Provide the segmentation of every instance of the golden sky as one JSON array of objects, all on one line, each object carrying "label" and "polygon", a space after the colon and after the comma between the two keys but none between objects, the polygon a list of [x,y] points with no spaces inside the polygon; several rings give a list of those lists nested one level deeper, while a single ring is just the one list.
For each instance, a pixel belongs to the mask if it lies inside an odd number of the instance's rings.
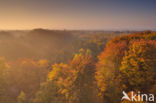
[{"label": "golden sky", "polygon": [[12,29],[29,29],[38,28],[61,29],[104,29],[108,30],[117,29],[121,30],[124,29],[156,29],[156,12],[155,14],[156,6],[156,2],[151,0],[142,0],[142,2],[140,2],[140,0],[131,1],[125,0],[112,1],[102,0],[104,1],[92,0],[58,0],[0,0],[0,8],[1,6],[0,13],[0,28],[1,30]]}]

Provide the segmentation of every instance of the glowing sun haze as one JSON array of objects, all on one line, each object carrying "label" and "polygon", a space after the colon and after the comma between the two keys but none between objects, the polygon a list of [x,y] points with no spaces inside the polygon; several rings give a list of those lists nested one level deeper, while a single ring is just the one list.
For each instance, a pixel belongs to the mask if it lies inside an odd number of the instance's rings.
[{"label": "glowing sun haze", "polygon": [[30,29],[37,28],[60,29],[92,29],[96,30],[97,29],[110,30],[114,29],[121,30],[136,30],[149,29],[156,30],[156,5],[156,0],[0,0],[0,28],[1,30],[12,29]]}]

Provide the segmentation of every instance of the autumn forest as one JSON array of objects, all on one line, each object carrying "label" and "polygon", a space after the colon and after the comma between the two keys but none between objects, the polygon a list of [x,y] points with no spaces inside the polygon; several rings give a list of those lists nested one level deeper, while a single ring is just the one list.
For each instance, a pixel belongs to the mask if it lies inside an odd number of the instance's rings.
[{"label": "autumn forest", "polygon": [[[137,103],[135,102],[130,102],[126,100],[121,101],[122,95],[123,97],[122,91],[128,93],[133,90],[134,91],[140,91],[144,93],[151,93],[156,94],[156,32],[152,31],[101,31],[59,30],[37,29],[32,30],[26,30],[0,31],[0,103]],[[146,102],[138,102],[141,103],[148,103]]]}]

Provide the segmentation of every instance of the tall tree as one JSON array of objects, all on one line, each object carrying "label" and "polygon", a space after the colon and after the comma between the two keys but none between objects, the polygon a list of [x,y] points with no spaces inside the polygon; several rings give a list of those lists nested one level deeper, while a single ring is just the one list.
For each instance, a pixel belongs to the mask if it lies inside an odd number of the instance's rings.
[{"label": "tall tree", "polygon": [[97,92],[94,89],[94,79],[95,67],[95,63],[92,58],[91,55],[90,51],[88,50],[81,49],[79,54],[76,54],[73,59],[70,63],[70,67],[72,74],[72,76],[70,76],[67,83],[69,82],[70,85],[67,85],[69,96],[68,98],[69,102],[70,103],[94,103],[95,97],[94,93]]},{"label": "tall tree", "polygon": [[[119,97],[121,92],[120,91],[119,81],[117,77],[119,73],[119,68],[121,64],[122,58],[124,55],[125,51],[126,51],[128,46],[126,41],[120,41],[116,43],[115,41],[115,43],[111,41],[110,42],[105,49],[98,58],[99,61],[98,62],[96,66],[96,76],[97,83],[99,90],[99,95],[103,98],[104,102],[109,103],[107,102],[113,103],[117,103],[115,102],[119,101]],[[110,98],[112,97],[116,98],[114,99]]]},{"label": "tall tree", "polygon": [[129,51],[128,51],[123,59],[121,68],[120,69],[121,75],[120,75],[122,82],[123,86],[124,85],[125,89],[130,90],[138,90],[146,92],[148,92],[151,88],[154,83],[156,83],[155,79],[156,77],[156,69],[155,71],[156,63],[156,41],[154,40],[140,40],[138,41],[133,41],[131,46],[130,47]]}]

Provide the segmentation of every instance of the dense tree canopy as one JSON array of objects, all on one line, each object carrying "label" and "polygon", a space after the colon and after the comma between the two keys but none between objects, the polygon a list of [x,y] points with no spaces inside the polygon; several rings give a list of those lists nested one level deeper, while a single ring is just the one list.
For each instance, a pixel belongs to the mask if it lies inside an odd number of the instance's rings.
[{"label": "dense tree canopy", "polygon": [[[132,90],[137,91],[142,91],[146,93],[147,92],[152,91],[151,88],[152,87],[154,88],[155,83],[156,85],[155,77],[156,79],[156,73],[155,69],[156,65],[156,41],[155,36],[156,38],[156,34],[155,32],[145,31],[146,32],[141,32],[129,35],[119,37],[115,38],[109,42],[104,50],[100,55],[98,59],[98,62],[96,67],[97,71],[96,72],[96,76],[97,84],[99,88],[99,94],[103,96],[103,100],[107,103],[107,102],[116,103],[116,101],[120,101],[122,90],[128,91],[128,92]],[[110,98],[115,97],[115,100]]]},{"label": "dense tree canopy", "polygon": [[[63,47],[63,46],[57,48],[55,55],[50,50],[49,54],[42,54],[51,56],[45,59],[43,55],[35,58],[19,58],[15,60],[10,60],[6,58],[0,58],[0,103],[122,103],[130,103],[126,100],[121,101],[122,91],[124,91],[129,94],[132,90],[136,92],[140,91],[144,93],[151,93],[155,94],[156,92],[156,32],[149,31],[133,33],[129,35],[120,35],[116,37],[109,41],[108,40],[115,36],[111,36],[100,34],[87,34],[81,35],[77,34],[73,31],[76,34],[71,36],[75,41],[71,43],[66,37],[65,40],[69,43],[68,46]],[[40,34],[37,33],[43,30],[37,30],[34,34],[39,36],[38,40],[42,40],[42,36],[50,42],[51,32],[53,31],[46,32],[44,31]],[[53,39],[57,37],[56,43],[59,43],[59,39],[56,34]],[[45,37],[41,34],[48,33]],[[64,36],[63,34],[60,40],[63,40]],[[34,37],[33,32],[32,32],[31,36]],[[37,43],[33,45],[39,46]],[[54,33],[58,31],[52,32]]]}]

